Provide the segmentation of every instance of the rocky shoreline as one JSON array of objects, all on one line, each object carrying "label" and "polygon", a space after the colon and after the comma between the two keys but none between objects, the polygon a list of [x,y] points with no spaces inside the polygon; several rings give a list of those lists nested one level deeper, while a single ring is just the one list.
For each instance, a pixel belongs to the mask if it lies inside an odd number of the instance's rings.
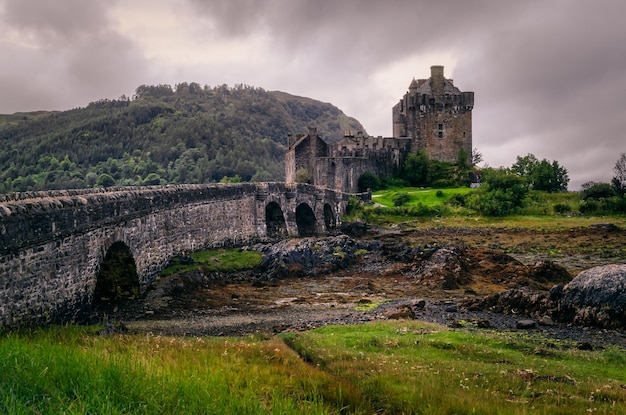
[{"label": "rocky shoreline", "polygon": [[[598,306],[594,315],[586,304],[586,320],[566,305],[562,288],[572,281],[572,272],[559,264],[558,257],[553,261],[539,260],[526,265],[505,252],[485,246],[506,238],[514,244],[509,230],[497,231],[480,229],[475,232],[456,232],[432,230],[394,233],[372,232],[356,237],[341,234],[333,237],[294,239],[242,248],[258,250],[265,255],[257,269],[231,275],[191,273],[163,280],[141,301],[107,314],[107,318],[121,323],[133,332],[185,336],[269,334],[309,329],[329,324],[356,324],[385,319],[417,319],[459,329],[480,330],[526,330],[560,340],[567,340],[581,347],[626,346],[623,309],[619,309],[622,299],[618,297],[614,314],[608,313],[606,305]],[[623,240],[624,231],[617,227],[585,229],[585,242],[574,241],[582,246],[593,246],[590,241],[608,232],[616,240]],[[551,243],[555,236],[542,233],[541,237]],[[618,244],[615,256],[620,255],[624,247]],[[571,230],[562,237],[572,239]]]}]

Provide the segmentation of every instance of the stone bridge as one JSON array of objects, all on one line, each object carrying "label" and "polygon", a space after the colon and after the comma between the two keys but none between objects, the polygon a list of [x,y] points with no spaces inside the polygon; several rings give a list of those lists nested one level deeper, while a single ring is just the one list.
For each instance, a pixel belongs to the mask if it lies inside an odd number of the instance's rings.
[{"label": "stone bridge", "polygon": [[[345,194],[304,184],[264,183],[243,183],[107,189],[71,190],[0,195],[0,327],[8,328],[31,324],[70,320],[82,310],[89,309],[94,299],[141,295],[173,257],[196,250],[241,245],[261,240],[293,236],[307,236],[328,232],[338,225],[347,203]],[[129,264],[126,268],[132,277],[116,275],[115,269],[122,263]]]}]

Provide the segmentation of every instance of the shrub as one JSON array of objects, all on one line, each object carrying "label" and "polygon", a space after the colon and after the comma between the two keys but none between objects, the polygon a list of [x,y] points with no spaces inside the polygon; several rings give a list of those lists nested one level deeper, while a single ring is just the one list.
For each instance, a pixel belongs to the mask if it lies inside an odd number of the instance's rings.
[{"label": "shrub", "polygon": [[487,216],[504,216],[516,213],[520,208],[524,206],[524,201],[528,193],[528,186],[526,180],[519,176],[512,174],[507,174],[501,171],[494,170],[485,175],[485,185],[480,188],[468,197],[467,202],[468,206]]},{"label": "shrub", "polygon": [[585,200],[592,199],[597,200],[606,198],[610,198],[616,195],[615,189],[608,183],[593,183],[582,191],[582,199]]},{"label": "shrub", "polygon": [[466,205],[466,201],[467,195],[458,194],[454,194],[448,199],[446,203],[451,206],[458,207],[463,207]]},{"label": "shrub", "polygon": [[403,205],[410,201],[410,197],[409,194],[404,192],[399,192],[401,193],[397,193],[392,197],[392,201],[394,205],[394,206],[398,207]]},{"label": "shrub", "polygon": [[295,178],[296,183],[309,183],[310,179],[310,177],[309,173],[307,169],[300,169],[296,171],[296,175]]},{"label": "shrub", "polygon": [[565,203],[557,203],[559,204],[555,204],[553,207],[554,212],[560,214],[570,213],[572,210],[571,206],[569,204]]}]

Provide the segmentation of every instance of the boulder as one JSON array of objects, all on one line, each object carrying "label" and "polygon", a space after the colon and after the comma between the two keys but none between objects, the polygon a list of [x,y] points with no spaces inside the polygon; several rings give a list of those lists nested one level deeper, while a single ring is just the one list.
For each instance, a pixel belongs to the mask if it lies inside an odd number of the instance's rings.
[{"label": "boulder", "polygon": [[360,243],[345,235],[324,238],[305,238],[284,240],[270,245],[254,247],[265,255],[255,271],[264,279],[279,279],[289,277],[295,277],[321,275],[341,269],[345,269],[357,261],[356,251],[360,249],[370,250],[378,248],[376,243],[366,244]]},{"label": "boulder", "polygon": [[622,312],[626,311],[626,264],[608,265],[595,267],[581,272],[570,282],[563,288],[563,301],[576,307],[576,308],[587,307],[599,308],[605,310],[611,310],[617,312]]}]

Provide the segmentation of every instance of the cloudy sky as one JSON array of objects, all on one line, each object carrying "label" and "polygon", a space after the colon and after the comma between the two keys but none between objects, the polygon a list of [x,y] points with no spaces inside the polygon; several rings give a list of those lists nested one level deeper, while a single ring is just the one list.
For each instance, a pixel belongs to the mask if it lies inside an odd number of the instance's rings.
[{"label": "cloudy sky", "polygon": [[518,155],[532,153],[540,159],[556,160],[570,172],[570,188],[576,190],[585,180],[610,181],[618,155],[626,150],[626,0],[142,0],[0,0],[0,113],[81,107],[96,99],[131,96],[139,84],[175,84],[183,81],[214,85],[241,83],[306,96],[331,103],[362,122],[369,134],[391,136],[391,107],[404,95],[412,78],[429,78],[431,65],[444,65],[446,78],[451,78],[462,91],[475,91],[474,144],[491,167],[510,166]]}]

